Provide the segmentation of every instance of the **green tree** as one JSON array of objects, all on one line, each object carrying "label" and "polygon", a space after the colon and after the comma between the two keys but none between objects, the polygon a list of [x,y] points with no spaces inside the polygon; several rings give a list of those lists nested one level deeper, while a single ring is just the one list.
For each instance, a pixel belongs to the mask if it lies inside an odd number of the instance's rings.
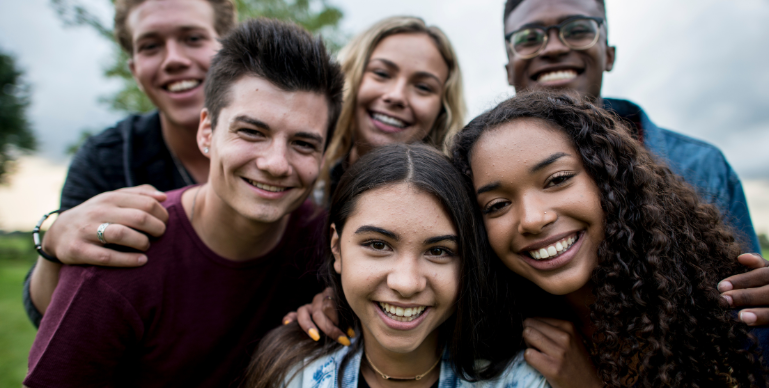
[{"label": "green tree", "polygon": [[[66,26],[86,26],[92,28],[101,36],[113,42],[113,53],[110,63],[105,69],[104,77],[122,80],[122,88],[114,94],[101,97],[100,101],[114,111],[121,112],[147,112],[155,107],[138,88],[132,77],[127,65],[128,56],[114,40],[111,25],[106,24],[78,0],[50,0],[51,4]],[[237,7],[240,20],[253,17],[262,16],[293,21],[314,33],[321,33],[332,50],[339,49],[346,38],[337,27],[343,16],[342,11],[332,6],[325,0],[234,0]],[[112,4],[115,0],[109,0]]]},{"label": "green tree", "polygon": [[0,50],[0,183],[4,183],[8,174],[13,168],[13,163],[17,154],[35,150],[37,143],[26,116],[26,110],[29,104],[29,95],[30,89],[28,85],[21,80],[22,73],[16,66],[14,58]]}]

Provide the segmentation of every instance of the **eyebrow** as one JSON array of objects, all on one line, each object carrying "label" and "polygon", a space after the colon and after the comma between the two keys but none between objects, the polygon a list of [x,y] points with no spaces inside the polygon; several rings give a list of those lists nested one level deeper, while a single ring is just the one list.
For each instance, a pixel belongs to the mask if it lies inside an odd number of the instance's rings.
[{"label": "eyebrow", "polygon": [[[432,73],[423,71],[419,71],[415,73],[417,77],[427,77],[435,79],[438,82],[442,84],[444,82],[440,80],[438,76]],[[373,60],[379,61],[385,63],[388,67],[392,67],[398,69],[400,68],[393,62],[389,60],[381,58],[372,58],[371,61],[375,61]]]},{"label": "eyebrow", "polygon": [[565,156],[569,155],[563,152],[559,152],[553,154],[547,158],[541,161],[532,167],[530,168],[529,172],[532,174],[548,166],[553,163],[557,160]]},{"label": "eyebrow", "polygon": [[374,226],[368,225],[363,225],[356,230],[354,234],[361,234],[365,233],[370,232],[381,234],[396,241],[399,241],[399,237],[396,234],[385,229]]},{"label": "eyebrow", "polygon": [[268,124],[267,124],[260,120],[244,115],[239,115],[234,118],[233,122],[238,122],[238,121],[247,123],[260,128],[267,130],[271,130],[271,129]]},{"label": "eyebrow", "polygon": [[457,236],[455,235],[443,235],[441,236],[437,236],[429,238],[424,241],[424,244],[427,245],[437,243],[443,241],[448,241],[457,242],[458,240]]},{"label": "eyebrow", "polygon": [[[514,30],[515,31],[529,27],[544,27],[545,25],[546,24],[539,21],[532,21],[534,22],[527,23],[519,27],[518,29]],[[571,18],[582,17],[588,17],[588,15],[576,14],[572,15],[567,15],[563,16],[558,19],[557,20],[557,24],[559,24],[566,20]]]},{"label": "eyebrow", "polygon": [[[143,33],[136,38],[134,42],[138,42],[141,40],[149,38],[154,38],[162,35],[156,31],[149,31],[144,33]],[[205,31],[206,29],[200,26],[182,26],[177,29],[184,33],[191,31],[197,30],[201,30]]]},{"label": "eyebrow", "polygon": [[491,183],[490,183],[481,187],[477,190],[477,195],[479,195],[486,192],[494,190],[500,187],[501,183],[500,181],[496,181]]}]

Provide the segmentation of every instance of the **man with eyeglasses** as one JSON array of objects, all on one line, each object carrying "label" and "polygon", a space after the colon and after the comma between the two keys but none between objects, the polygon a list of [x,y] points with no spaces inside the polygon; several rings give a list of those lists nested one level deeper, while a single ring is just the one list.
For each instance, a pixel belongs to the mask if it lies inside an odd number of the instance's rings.
[{"label": "man with eyeglasses", "polygon": [[504,20],[505,37],[509,62],[506,66],[509,84],[517,90],[540,89],[556,89],[573,90],[629,121],[644,145],[659,157],[667,161],[672,170],[694,186],[702,197],[718,206],[727,222],[740,234],[750,252],[761,252],[750,217],[740,180],[723,155],[716,147],[699,140],[657,127],[640,107],[626,100],[601,98],[602,74],[613,69],[616,48],[608,45],[607,28],[604,0],[508,0],[505,7]]}]

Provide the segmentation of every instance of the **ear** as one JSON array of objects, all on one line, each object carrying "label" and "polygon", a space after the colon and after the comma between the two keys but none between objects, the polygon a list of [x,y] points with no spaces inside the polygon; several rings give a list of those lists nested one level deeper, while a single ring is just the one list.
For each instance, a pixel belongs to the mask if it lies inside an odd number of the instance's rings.
[{"label": "ear", "polygon": [[511,64],[511,63],[508,62],[505,66],[505,70],[507,75],[508,83],[510,86],[514,86],[513,79],[513,68]]},{"label": "ear", "polygon": [[196,138],[199,149],[201,153],[205,156],[210,158],[211,153],[213,152],[211,147],[212,141],[213,130],[211,122],[211,118],[209,113],[206,108],[201,110],[199,127]]},{"label": "ear", "polygon": [[608,72],[612,70],[616,57],[616,47],[614,46],[608,46],[606,50],[606,61],[604,71]]},{"label": "ear", "polygon": [[135,63],[133,59],[134,58],[128,58],[127,63],[128,67],[137,86],[142,92],[146,94],[145,90],[144,90],[142,85],[139,81],[136,72]]},{"label": "ear", "polygon": [[335,226],[336,225],[332,223],[330,227],[330,233],[331,237],[330,246],[332,253],[334,257],[334,262],[333,266],[336,273],[341,274],[342,270],[341,251],[339,247],[340,238]]}]

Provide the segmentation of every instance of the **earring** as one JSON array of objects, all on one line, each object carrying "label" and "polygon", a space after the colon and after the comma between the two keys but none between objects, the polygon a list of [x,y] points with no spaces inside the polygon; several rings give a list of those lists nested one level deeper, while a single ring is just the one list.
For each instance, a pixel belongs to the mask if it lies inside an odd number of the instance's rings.
[{"label": "earring", "polygon": [[207,154],[209,153],[209,149],[208,147],[204,147],[203,150],[204,153]]}]

